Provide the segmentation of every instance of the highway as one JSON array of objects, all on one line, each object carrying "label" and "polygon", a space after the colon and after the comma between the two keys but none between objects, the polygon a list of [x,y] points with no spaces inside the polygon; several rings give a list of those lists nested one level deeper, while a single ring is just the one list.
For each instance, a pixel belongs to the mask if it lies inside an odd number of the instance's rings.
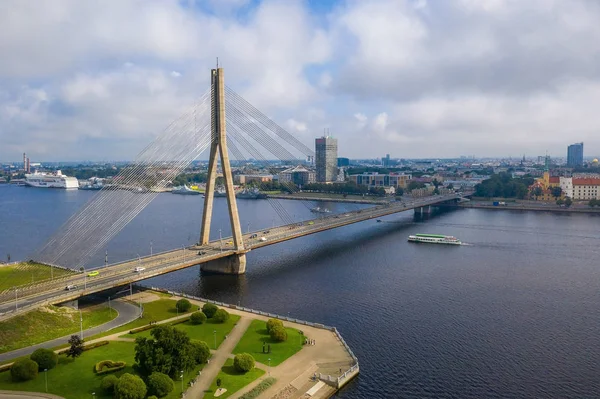
[{"label": "highway", "polygon": [[[16,288],[0,294],[0,319],[9,317],[15,313],[46,304],[54,304],[61,303],[114,287],[126,285],[155,276],[193,266],[230,255],[246,253],[255,249],[315,233],[392,214],[456,199],[463,196],[459,193],[420,198],[402,202],[397,201],[374,207],[340,214],[323,214],[320,218],[248,233],[243,235],[245,249],[235,250],[230,237],[212,241],[208,245],[185,247],[145,257],[94,269],[100,273],[92,278],[87,276],[91,269],[79,274]],[[144,267],[143,271],[135,272],[137,267]],[[77,287],[69,290],[65,288],[71,285]]]}]

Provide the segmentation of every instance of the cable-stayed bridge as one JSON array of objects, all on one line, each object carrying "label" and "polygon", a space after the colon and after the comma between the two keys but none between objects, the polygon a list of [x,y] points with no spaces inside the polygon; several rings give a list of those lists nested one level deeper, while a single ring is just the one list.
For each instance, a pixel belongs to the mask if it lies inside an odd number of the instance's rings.
[{"label": "cable-stayed bridge", "polygon": [[[269,170],[270,165],[264,155],[265,151],[281,160],[292,160],[314,155],[311,150],[224,84],[223,68],[211,70],[211,86],[189,110],[171,124],[149,145],[138,155],[134,163],[120,172],[109,186],[104,188],[64,224],[31,259],[50,265],[57,265],[83,271],[79,274],[24,287],[15,287],[14,292],[0,292],[0,315],[26,309],[47,303],[60,303],[114,287],[200,264],[203,271],[232,274],[244,274],[246,267],[246,253],[255,249],[311,234],[412,209],[422,210],[436,204],[460,199],[461,193],[390,203],[337,215],[328,215],[299,223],[291,217],[277,199],[267,199],[282,221],[281,226],[266,230],[242,234],[235,196],[229,152],[240,162],[250,158]],[[100,250],[156,197],[155,196],[206,149],[210,150],[207,181],[200,235],[197,245],[180,248],[143,258],[122,262],[102,268],[98,276],[91,278],[87,276],[86,261]],[[223,176],[232,236],[223,240],[209,241],[217,172],[219,165]],[[283,182],[291,193],[297,191],[297,187],[290,182]],[[310,208],[312,204],[307,201],[302,201]]]}]

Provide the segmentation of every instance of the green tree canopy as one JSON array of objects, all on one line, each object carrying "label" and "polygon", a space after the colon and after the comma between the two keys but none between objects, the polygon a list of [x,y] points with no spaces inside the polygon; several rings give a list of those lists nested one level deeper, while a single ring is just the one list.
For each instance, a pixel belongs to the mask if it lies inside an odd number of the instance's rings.
[{"label": "green tree canopy", "polygon": [[167,375],[163,373],[157,372],[153,372],[148,378],[148,385],[149,393],[153,394],[159,398],[163,397],[169,394],[174,388],[174,383],[172,379]]},{"label": "green tree canopy", "polygon": [[81,356],[84,350],[84,342],[82,338],[78,335],[72,335],[68,341],[70,345],[69,349],[66,352],[66,356],[69,357],[75,358]]},{"label": "green tree canopy", "polygon": [[234,367],[237,371],[245,373],[253,369],[255,365],[255,360],[250,354],[246,353],[243,353],[235,355],[234,360]]},{"label": "green tree canopy", "polygon": [[168,375],[172,377],[176,376],[179,371],[191,369],[196,363],[195,356],[195,351],[191,344],[190,338],[186,333],[171,326],[164,325],[154,328],[151,332],[152,338],[141,337],[136,339],[135,354],[135,359],[142,374],[149,375],[155,372],[160,372]]},{"label": "green tree canopy", "polygon": [[212,319],[216,322],[219,323],[223,323],[229,319],[229,313],[224,309],[218,309],[215,313]]},{"label": "green tree canopy", "polygon": [[202,312],[206,315],[207,318],[212,318],[218,309],[219,308],[215,305],[210,303],[205,303],[202,308]]},{"label": "green tree canopy", "polygon": [[36,378],[38,374],[38,364],[34,361],[30,359],[26,358],[24,359],[18,360],[13,363],[10,369],[12,380],[17,382],[21,381],[25,381],[32,380]]},{"label": "green tree canopy", "polygon": [[114,389],[115,393],[115,398],[120,399],[144,399],[146,395],[147,389],[146,385],[143,380],[139,377],[128,373],[124,373],[119,379]]},{"label": "green tree canopy", "polygon": [[40,372],[46,369],[50,370],[56,366],[58,362],[58,356],[53,350],[42,348],[38,348],[30,355],[30,359],[34,361],[38,364]]},{"label": "green tree canopy", "polygon": [[189,300],[188,300],[184,298],[182,299],[181,299],[176,302],[176,306],[179,312],[184,312],[188,311],[191,307],[192,305]]},{"label": "green tree canopy", "polygon": [[202,312],[198,311],[191,314],[190,319],[191,323],[197,325],[202,324],[207,321],[207,316]]}]

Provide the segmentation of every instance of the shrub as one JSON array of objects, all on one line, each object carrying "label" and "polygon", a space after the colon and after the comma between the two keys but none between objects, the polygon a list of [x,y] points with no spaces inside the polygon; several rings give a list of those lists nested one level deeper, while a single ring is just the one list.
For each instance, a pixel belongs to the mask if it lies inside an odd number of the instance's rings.
[{"label": "shrub", "polygon": [[250,354],[246,353],[243,353],[235,355],[234,360],[234,367],[237,371],[245,373],[253,369],[255,364],[255,360]]},{"label": "shrub", "polygon": [[174,383],[172,379],[168,375],[158,372],[153,372],[148,378],[148,386],[149,392],[160,398],[165,396],[169,394],[174,388]]},{"label": "shrub", "polygon": [[115,386],[115,397],[118,399],[142,399],[146,396],[147,388],[144,382],[140,377],[127,373],[125,373],[120,377],[118,382]]},{"label": "shrub", "polygon": [[198,311],[193,313],[192,314],[190,318],[191,323],[195,325],[203,324],[207,320],[207,316],[202,312]]},{"label": "shrub", "polygon": [[39,370],[42,371],[46,369],[50,370],[56,366],[58,362],[58,355],[54,351],[47,349],[43,348],[39,348],[30,355],[30,359],[34,361],[38,364]]},{"label": "shrub", "polygon": [[215,305],[210,303],[206,303],[202,308],[202,312],[206,315],[207,318],[212,318],[218,309],[219,308]]},{"label": "shrub", "polygon": [[268,377],[260,383],[250,391],[240,397],[240,399],[254,399],[256,398],[263,392],[271,386],[276,382],[276,379],[272,377]]},{"label": "shrub", "polygon": [[272,328],[277,325],[283,327],[283,324],[281,320],[270,318],[267,322],[266,329],[267,327],[267,332],[270,333]]},{"label": "shrub", "polygon": [[183,323],[188,322],[190,319],[190,317],[185,317],[187,318],[181,318],[169,323],[170,326],[172,326]]},{"label": "shrub", "polygon": [[105,392],[109,394],[114,393],[115,387],[117,384],[119,380],[119,378],[114,375],[109,375],[105,377],[104,377],[101,382],[101,389]]},{"label": "shrub", "polygon": [[206,342],[192,342],[192,346],[194,351],[194,357],[196,361],[197,364],[202,364],[207,362],[207,361],[210,357],[210,350]]},{"label": "shrub", "polygon": [[126,362],[120,361],[104,360],[96,363],[94,370],[98,375],[114,372],[122,369],[126,367]]},{"label": "shrub", "polygon": [[38,365],[35,361],[26,358],[14,362],[10,370],[13,381],[26,381],[31,380],[36,378],[38,374]]},{"label": "shrub", "polygon": [[[110,342],[106,340],[104,341],[100,341],[89,345],[85,345],[83,348],[83,351],[87,351],[102,346],[110,344],[108,343]],[[71,348],[66,348],[64,349],[60,350],[59,349],[58,354],[63,354],[67,353],[70,349]]]},{"label": "shrub", "polygon": [[70,340],[69,338],[68,342],[70,345],[66,352],[66,356],[68,357],[72,357],[74,359],[77,357],[81,356],[84,350],[84,342],[82,338],[78,335],[71,335]]},{"label": "shrub", "polygon": [[188,311],[191,307],[192,305],[189,300],[185,299],[181,299],[177,301],[176,306],[179,312],[184,312]]},{"label": "shrub", "polygon": [[135,334],[139,332],[145,331],[157,327],[154,325],[149,325],[151,324],[144,326],[130,330],[129,333],[130,334]]},{"label": "shrub", "polygon": [[276,325],[271,329],[270,333],[270,337],[274,340],[278,342],[282,342],[287,340],[287,332],[283,326]]},{"label": "shrub", "polygon": [[222,323],[226,322],[229,318],[230,315],[229,314],[226,310],[222,309],[218,309],[215,313],[212,319],[216,322],[218,323]]}]

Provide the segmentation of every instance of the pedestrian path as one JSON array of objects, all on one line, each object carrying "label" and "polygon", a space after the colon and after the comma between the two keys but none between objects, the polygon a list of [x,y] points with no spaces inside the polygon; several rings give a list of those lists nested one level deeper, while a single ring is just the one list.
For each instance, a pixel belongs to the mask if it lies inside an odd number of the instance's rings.
[{"label": "pedestrian path", "polygon": [[216,377],[239,341],[251,323],[252,319],[242,316],[230,333],[217,350],[213,352],[210,361],[203,369],[201,374],[198,378],[196,383],[186,391],[186,396],[194,399],[203,397],[206,390],[208,390],[213,381]]},{"label": "pedestrian path", "polygon": [[0,390],[0,399],[63,399],[63,398],[52,394],[44,393],[29,392],[13,391],[8,391]]}]

